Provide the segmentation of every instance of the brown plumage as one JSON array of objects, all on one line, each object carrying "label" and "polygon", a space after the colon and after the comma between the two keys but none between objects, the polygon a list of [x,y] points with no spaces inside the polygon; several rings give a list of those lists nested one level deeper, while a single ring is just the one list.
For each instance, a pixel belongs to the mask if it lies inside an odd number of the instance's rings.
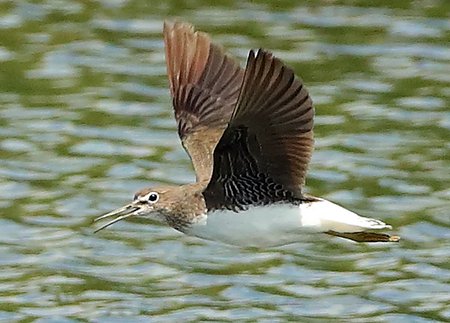
[{"label": "brown plumage", "polygon": [[224,53],[221,48],[213,44],[207,34],[195,31],[190,24],[177,22],[173,23],[165,22],[163,31],[164,37],[167,69],[176,120],[178,124],[178,132],[184,147],[191,158],[196,174],[198,182],[209,181],[212,173],[212,155],[214,149],[229,121],[238,97],[243,78],[244,72],[236,62]]},{"label": "brown plumage", "polygon": [[245,209],[247,205],[262,205],[280,201],[291,202],[300,202],[303,198],[301,190],[313,148],[313,127],[314,109],[307,91],[300,80],[296,78],[292,70],[271,54],[263,50],[259,50],[256,55],[253,50],[249,53],[244,80],[236,107],[229,123],[214,152],[214,171],[210,182],[204,193],[208,207],[213,208]]},{"label": "brown plumage", "polygon": [[345,233],[332,231],[328,231],[327,234],[347,239],[352,240],[356,242],[397,242],[400,240],[400,236],[393,236],[383,233],[367,232],[369,231]]}]

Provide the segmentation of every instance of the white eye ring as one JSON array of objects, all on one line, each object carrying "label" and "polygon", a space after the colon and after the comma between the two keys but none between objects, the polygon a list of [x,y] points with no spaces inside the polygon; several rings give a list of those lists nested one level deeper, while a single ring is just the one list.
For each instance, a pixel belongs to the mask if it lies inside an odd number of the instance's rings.
[{"label": "white eye ring", "polygon": [[147,201],[150,203],[156,203],[159,199],[159,194],[156,192],[150,192],[147,196]]}]

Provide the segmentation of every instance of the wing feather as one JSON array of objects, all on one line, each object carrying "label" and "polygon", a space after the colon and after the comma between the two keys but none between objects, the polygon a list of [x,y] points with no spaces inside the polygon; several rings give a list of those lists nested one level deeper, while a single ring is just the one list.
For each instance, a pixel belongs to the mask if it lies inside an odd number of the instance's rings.
[{"label": "wing feather", "polygon": [[234,60],[225,54],[221,48],[213,44],[207,34],[195,31],[190,24],[178,22],[172,23],[165,22],[164,27],[164,36],[167,68],[175,116],[178,126],[178,132],[184,147],[191,158],[197,177],[197,181],[208,181],[212,173],[212,155],[214,149],[229,121],[238,97],[240,87],[242,83],[244,72]]},{"label": "wing feather", "polygon": [[[313,148],[313,127],[314,109],[308,93],[300,79],[296,78],[292,70],[271,54],[260,49],[257,54],[251,50],[248,58],[244,79],[237,104],[229,123],[214,151],[214,168],[212,177],[204,192],[208,208],[226,208],[238,210],[245,208],[249,205],[265,204],[281,201],[297,202],[303,200],[302,189]],[[233,196],[228,195],[233,191]]]}]

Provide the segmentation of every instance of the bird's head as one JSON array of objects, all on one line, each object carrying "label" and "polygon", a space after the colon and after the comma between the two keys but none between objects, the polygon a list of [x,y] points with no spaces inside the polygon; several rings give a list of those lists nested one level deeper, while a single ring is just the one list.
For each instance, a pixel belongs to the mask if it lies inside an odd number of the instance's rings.
[{"label": "bird's head", "polygon": [[117,222],[130,217],[139,216],[145,217],[160,222],[165,222],[165,218],[164,214],[167,214],[173,207],[174,203],[181,197],[182,193],[181,187],[175,186],[160,186],[162,187],[148,188],[139,191],[135,194],[132,202],[122,207],[112,211],[97,218],[93,221],[96,222],[108,218],[115,218],[95,230],[95,233]]}]

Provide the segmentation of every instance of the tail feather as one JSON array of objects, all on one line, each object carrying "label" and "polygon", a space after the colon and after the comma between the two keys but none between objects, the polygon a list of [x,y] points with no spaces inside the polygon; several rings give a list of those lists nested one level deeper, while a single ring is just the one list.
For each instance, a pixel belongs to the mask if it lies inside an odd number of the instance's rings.
[{"label": "tail feather", "polygon": [[301,218],[303,227],[308,227],[316,230],[320,232],[326,232],[330,231],[339,232],[360,232],[368,230],[379,230],[384,229],[391,230],[391,226],[379,220],[361,216],[325,199],[315,198],[315,200],[309,203],[300,204]]},{"label": "tail feather", "polygon": [[330,230],[326,232],[327,234],[348,239],[358,242],[398,242],[401,238],[398,236],[391,236],[387,234],[383,233],[365,232],[338,232]]}]

